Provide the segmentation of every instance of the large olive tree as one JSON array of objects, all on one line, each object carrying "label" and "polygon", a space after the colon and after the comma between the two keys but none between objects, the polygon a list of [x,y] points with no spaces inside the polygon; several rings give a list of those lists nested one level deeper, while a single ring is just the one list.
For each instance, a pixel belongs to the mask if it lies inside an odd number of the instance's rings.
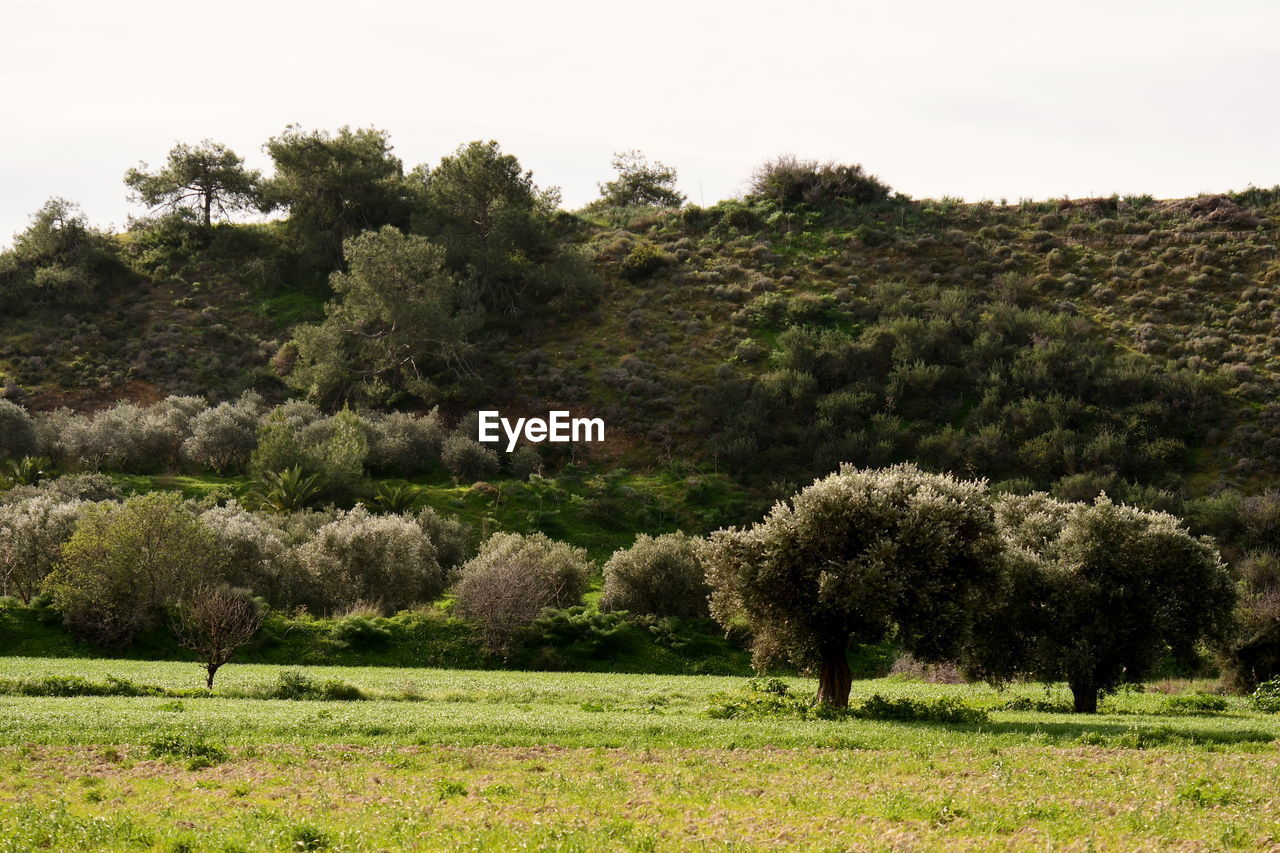
[{"label": "large olive tree", "polygon": [[764,520],[748,528],[713,532],[702,554],[712,592],[711,613],[724,623],[743,617],[751,628],[757,662],[783,658],[803,666],[818,665],[819,675],[818,701],[846,707],[851,683],[848,655],[850,643],[876,643],[893,634],[906,650],[922,660],[936,660],[956,655],[965,637],[974,600],[993,586],[998,574],[999,541],[985,485],[923,472],[908,464],[881,470],[862,470],[846,465],[837,473],[818,481],[773,508]]},{"label": "large olive tree", "polygon": [[1210,541],[1193,537],[1174,516],[1113,503],[1103,494],[1092,504],[1060,502],[1040,493],[1027,496],[1002,496],[996,503],[997,520],[1005,542],[1003,584],[1000,593],[986,600],[970,648],[970,671],[998,681],[1020,675],[1069,683],[1076,712],[1096,713],[1099,695],[1146,676],[1166,657],[1192,662],[1202,641],[1225,637],[1230,628],[1235,595],[1232,577]]}]

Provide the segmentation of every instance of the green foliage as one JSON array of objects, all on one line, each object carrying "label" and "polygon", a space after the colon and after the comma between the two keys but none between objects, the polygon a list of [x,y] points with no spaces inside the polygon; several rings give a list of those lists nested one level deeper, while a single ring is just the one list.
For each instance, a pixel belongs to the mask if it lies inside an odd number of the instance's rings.
[{"label": "green foliage", "polygon": [[260,509],[272,512],[281,513],[298,511],[310,505],[320,493],[319,474],[304,474],[300,467],[296,466],[280,471],[262,473],[247,498],[250,504]]},{"label": "green foliage", "polygon": [[342,701],[361,701],[367,698],[360,688],[339,679],[326,679],[319,682],[302,669],[285,669],[280,672],[275,683],[263,686],[253,692],[254,698],[287,700]]},{"label": "green foliage", "polygon": [[813,160],[803,160],[790,155],[783,155],[758,167],[752,177],[751,195],[756,198],[770,200],[782,207],[791,207],[802,203],[813,205],[837,203],[865,204],[887,199],[891,190],[888,186],[864,171],[860,164],[821,163]]},{"label": "green foliage", "polygon": [[379,485],[372,498],[372,504],[379,512],[401,514],[410,512],[417,508],[420,498],[417,489],[408,484],[384,484]]},{"label": "green foliage", "polygon": [[677,173],[675,169],[657,161],[650,162],[641,152],[635,149],[615,153],[611,163],[617,175],[614,180],[599,185],[601,199],[596,203],[611,207],[639,207],[680,208],[686,197],[676,189]]},{"label": "green foliage", "polygon": [[8,400],[0,399],[0,460],[15,461],[34,455],[38,448],[38,442],[34,422],[25,409]]},{"label": "green foliage", "polygon": [[1165,701],[1163,711],[1167,714],[1214,714],[1227,711],[1230,706],[1226,698],[1216,695],[1196,692],[1173,696]]},{"label": "green foliage", "polygon": [[152,493],[138,496],[117,505],[96,504],[88,507],[78,520],[71,536],[62,549],[62,560],[46,578],[42,587],[52,595],[54,607],[62,614],[67,624],[81,637],[104,646],[125,644],[140,632],[158,624],[163,608],[203,581],[215,578],[220,568],[210,532],[193,515],[178,494]]},{"label": "green foliage", "polygon": [[160,696],[167,695],[166,689],[155,685],[138,684],[130,680],[108,676],[104,681],[98,682],[77,676],[37,676],[26,678],[0,678],[0,695],[13,696],[52,696],[56,697],[89,696]]},{"label": "green foliage", "polygon": [[405,227],[409,214],[409,189],[405,183],[401,161],[393,155],[387,132],[372,128],[351,129],[345,125],[334,134],[324,131],[306,131],[293,124],[264,145],[275,166],[274,175],[261,186],[264,208],[288,210],[287,225],[301,255],[311,259],[322,275],[341,266],[344,242],[365,231],[375,230],[387,225]]},{"label": "green foliage", "polygon": [[925,661],[954,657],[966,635],[971,608],[997,584],[999,544],[984,484],[929,474],[905,465],[881,471],[861,470],[848,466],[777,504],[763,521],[749,528],[713,532],[701,555],[712,589],[711,612],[725,626],[744,618],[751,628],[754,649],[761,664],[779,658],[804,666],[821,662],[825,675],[821,700],[841,706],[848,701],[848,643],[879,643],[893,631],[900,646]]},{"label": "green foliage", "polygon": [[1265,713],[1280,713],[1280,679],[1273,679],[1258,685],[1252,695],[1251,701],[1254,708]]},{"label": "green foliage", "polygon": [[76,205],[61,198],[52,198],[34,215],[29,229],[14,236],[13,247],[0,255],[0,308],[7,313],[18,313],[34,307],[84,305],[131,278],[119,257],[119,244],[109,235],[90,227]]},{"label": "green foliage", "polygon": [[[554,649],[558,660],[564,663],[580,659],[614,657],[627,646],[635,644],[641,636],[635,626],[625,618],[625,614],[611,613],[581,606],[565,608],[547,608],[531,623],[516,633],[514,643],[526,651]],[[544,654],[540,661],[545,663],[553,660]]]},{"label": "green foliage", "polygon": [[236,211],[252,209],[258,205],[260,176],[257,172],[245,168],[243,159],[221,144],[205,140],[197,145],[179,143],[170,150],[165,167],[155,171],[147,171],[146,163],[127,171],[124,182],[134,191],[136,200],[151,207],[176,212],[189,210],[196,212],[205,228],[211,227],[214,216],[225,217]]},{"label": "green foliage", "polygon": [[638,614],[695,618],[709,615],[707,600],[711,591],[697,553],[697,540],[683,533],[674,533],[654,537],[641,533],[630,548],[615,552],[604,566],[604,582],[600,605],[602,610],[623,610]]},{"label": "green foliage", "polygon": [[383,624],[383,620],[373,618],[366,616],[351,616],[334,624],[332,635],[337,641],[356,651],[364,651],[385,648],[392,638],[392,631]]},{"label": "green foliage", "polygon": [[445,251],[426,238],[403,234],[389,226],[350,238],[343,247],[348,271],[334,273],[331,282],[336,298],[326,306],[326,318],[321,324],[298,327],[294,336],[298,356],[285,381],[315,401],[327,404],[342,402],[382,405],[408,398],[430,403],[437,395],[436,382],[449,371],[465,369],[472,338],[483,317],[473,284],[445,268]]},{"label": "green foliage", "polygon": [[1114,504],[1104,494],[1092,504],[1066,504],[1039,493],[1028,496],[1005,495],[996,500],[997,517],[1006,543],[1004,581],[979,607],[979,626],[971,647],[972,669],[997,680],[1025,673],[1045,681],[1068,680],[1075,695],[1077,711],[1096,711],[1098,694],[1114,691],[1122,682],[1141,680],[1169,653],[1185,665],[1195,660],[1201,641],[1223,642],[1230,627],[1235,596],[1231,577],[1213,544],[1194,537],[1171,515]]},{"label": "green foliage", "polygon": [[625,278],[631,281],[638,281],[648,278],[665,266],[671,263],[671,257],[651,243],[638,242],[621,261],[619,268],[620,274]]},{"label": "green foliage", "polygon": [[0,464],[0,489],[9,488],[25,485],[34,485],[49,476],[52,468],[52,461],[46,457],[23,456],[19,458],[11,458]]}]

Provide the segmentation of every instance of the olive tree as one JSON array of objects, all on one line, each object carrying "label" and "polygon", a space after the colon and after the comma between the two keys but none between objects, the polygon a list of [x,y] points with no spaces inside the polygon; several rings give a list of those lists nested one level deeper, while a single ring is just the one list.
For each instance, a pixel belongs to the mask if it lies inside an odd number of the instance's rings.
[{"label": "olive tree", "polygon": [[612,160],[612,165],[617,175],[615,180],[599,185],[603,203],[616,207],[638,206],[651,206],[663,208],[678,208],[685,202],[685,196],[676,189],[677,173],[674,168],[657,161],[650,161],[640,151],[632,149],[624,152],[616,152]]},{"label": "olive tree", "polygon": [[699,540],[682,533],[673,533],[654,537],[641,533],[631,547],[615,551],[604,567],[604,582],[600,605],[603,610],[626,610],[634,613],[691,618],[708,616],[709,589],[697,551]]},{"label": "olive tree", "polygon": [[155,492],[133,497],[121,504],[98,504],[87,507],[62,550],[62,561],[46,578],[43,585],[67,623],[79,636],[104,646],[125,644],[143,630],[156,626],[166,606],[199,584],[216,578],[221,568],[219,554],[211,535],[178,494]]},{"label": "olive tree", "polygon": [[0,399],[0,461],[9,458],[18,458],[36,454],[38,447],[37,434],[34,421],[24,408],[6,399]]},{"label": "olive tree", "polygon": [[725,625],[741,617],[750,625],[757,663],[783,658],[802,666],[817,666],[819,674],[818,702],[847,707],[851,678],[848,656],[850,643],[877,643],[893,635],[903,648],[921,660],[932,661],[956,656],[965,637],[974,600],[993,587],[997,578],[999,543],[985,484],[923,472],[909,464],[882,470],[865,470],[847,466],[795,494],[788,502],[779,502],[763,520],[748,528],[715,531],[701,552],[712,589],[711,613]]},{"label": "olive tree", "polygon": [[1116,504],[1102,494],[1093,504],[1065,503],[1039,493],[1028,496],[1004,495],[996,503],[997,520],[1005,545],[1004,583],[983,605],[969,652],[969,671],[997,681],[1019,676],[1068,681],[1076,713],[1096,713],[1099,695],[1145,677],[1168,655],[1186,664],[1195,660],[1199,643],[1226,638],[1230,630],[1235,594],[1232,578],[1211,541],[1193,536],[1173,515]]},{"label": "olive tree", "polygon": [[261,398],[250,391],[234,402],[226,402],[202,411],[190,421],[191,435],[181,444],[181,453],[187,460],[220,473],[242,470],[248,463],[257,442]]}]

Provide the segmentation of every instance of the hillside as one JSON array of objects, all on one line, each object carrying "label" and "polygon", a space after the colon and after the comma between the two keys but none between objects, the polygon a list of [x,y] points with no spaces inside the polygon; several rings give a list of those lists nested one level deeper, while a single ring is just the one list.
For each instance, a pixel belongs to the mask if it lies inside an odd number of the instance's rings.
[{"label": "hillside", "polygon": [[[874,465],[911,457],[930,466],[1047,486],[1087,472],[1103,486],[1117,479],[1200,495],[1229,485],[1255,492],[1274,471],[1280,428],[1276,389],[1277,192],[1249,192],[1171,201],[1146,198],[1065,200],[1006,205],[893,199],[876,204],[785,208],[770,202],[729,201],[707,209],[630,211],[579,217],[573,239],[587,254],[602,284],[595,307],[498,331],[489,339],[478,375],[443,395],[446,420],[481,405],[530,414],[560,405],[604,418],[610,433],[598,461],[650,468],[688,457],[756,483],[803,481],[845,460]],[[278,400],[289,393],[272,361],[296,322],[319,318],[327,292],[316,284],[291,286],[278,275],[276,226],[218,226],[218,239],[197,258],[159,261],[126,234],[135,277],[100,293],[89,306],[38,309],[0,320],[0,370],[8,396],[37,411],[63,405],[89,411],[121,398],[147,403],[172,392],[224,399],[250,387]]]}]

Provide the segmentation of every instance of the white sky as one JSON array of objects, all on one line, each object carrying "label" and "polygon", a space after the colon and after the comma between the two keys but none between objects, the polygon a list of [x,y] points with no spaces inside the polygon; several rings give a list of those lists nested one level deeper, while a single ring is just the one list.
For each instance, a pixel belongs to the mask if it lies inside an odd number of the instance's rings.
[{"label": "white sky", "polygon": [[659,0],[641,3],[494,0],[484,3],[185,0],[0,0],[0,245],[26,226],[30,213],[53,194],[81,203],[94,224],[121,225],[132,211],[121,177],[140,160],[160,164],[173,142],[213,138],[265,169],[261,144],[292,121],[313,129],[371,125],[387,129],[405,166],[434,161],[466,140],[494,137],[545,185],[559,185],[568,208],[591,200],[615,150],[634,148],[676,167],[691,201],[708,203],[742,192],[753,165],[780,152],[860,162],[895,188],[918,197],[1010,198],[1149,192],[1162,198],[1280,183],[1280,4],[1269,0],[1058,2],[894,2]]}]

